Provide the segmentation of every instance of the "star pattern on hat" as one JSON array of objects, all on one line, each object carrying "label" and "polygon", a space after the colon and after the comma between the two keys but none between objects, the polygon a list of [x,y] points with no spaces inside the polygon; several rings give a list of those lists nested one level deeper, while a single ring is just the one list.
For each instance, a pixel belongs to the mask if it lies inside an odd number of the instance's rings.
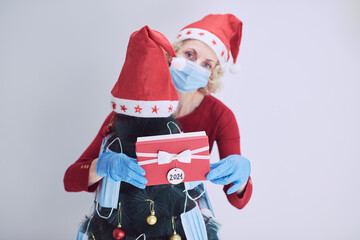
[{"label": "star pattern on hat", "polygon": [[116,103],[114,102],[112,102],[112,108],[115,109],[116,109]]},{"label": "star pattern on hat", "polygon": [[155,106],[150,108],[152,108],[152,113],[154,113],[154,111],[157,115],[159,108],[157,108],[156,104]]},{"label": "star pattern on hat", "polygon": [[172,112],[173,110],[173,106],[171,104],[168,109],[169,111],[167,112]]},{"label": "star pattern on hat", "polygon": [[140,108],[139,104],[138,106],[133,108],[135,108],[135,113],[141,113],[142,108]]},{"label": "star pattern on hat", "polygon": [[125,105],[120,105],[122,111],[126,112],[127,109]]},{"label": "star pattern on hat", "polygon": [[[187,27],[181,30],[178,34],[178,39],[184,40],[189,39],[196,39],[202,41],[210,47],[216,54],[219,59],[220,64],[224,67],[229,60],[230,56],[229,52],[231,51],[231,47],[227,47],[225,44],[226,42],[227,44],[227,40],[230,41],[231,36],[228,36],[227,30],[224,29],[224,32],[218,32],[218,34],[215,34],[205,29],[201,29],[201,27],[197,27],[193,26],[195,27]],[[226,40],[225,43],[224,42],[219,36],[221,36]],[[215,30],[219,28],[214,26]]]}]

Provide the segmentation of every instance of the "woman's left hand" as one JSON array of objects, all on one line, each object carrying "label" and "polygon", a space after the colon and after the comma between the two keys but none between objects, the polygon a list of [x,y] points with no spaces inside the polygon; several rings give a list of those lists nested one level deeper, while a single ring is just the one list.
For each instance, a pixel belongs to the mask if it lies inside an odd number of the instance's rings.
[{"label": "woman's left hand", "polygon": [[223,185],[227,185],[233,183],[234,185],[228,189],[227,194],[231,194],[235,192],[240,189],[242,185],[246,183],[250,175],[251,168],[250,163],[248,159],[240,155],[230,155],[216,163],[210,164],[210,172],[205,177],[213,183]]}]

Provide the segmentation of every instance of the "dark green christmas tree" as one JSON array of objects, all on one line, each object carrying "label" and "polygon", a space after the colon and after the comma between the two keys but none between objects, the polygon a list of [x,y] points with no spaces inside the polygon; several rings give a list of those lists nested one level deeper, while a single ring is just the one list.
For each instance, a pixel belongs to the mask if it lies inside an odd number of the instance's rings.
[{"label": "dark green christmas tree", "polygon": [[[126,235],[125,240],[135,240],[140,234],[146,233],[146,240],[168,240],[176,228],[176,233],[181,236],[182,240],[186,239],[181,223],[180,214],[186,211],[192,209],[196,204],[192,201],[186,201],[186,195],[183,183],[175,185],[170,184],[146,187],[145,189],[140,189],[132,185],[125,182],[121,182],[119,201],[121,206],[117,211],[113,210],[111,216],[107,219],[102,218],[94,211],[92,218],[88,218],[84,224],[86,227],[90,220],[88,232],[89,239],[104,240],[114,240],[113,236],[113,232],[117,227],[119,222]],[[138,118],[116,114],[111,131],[116,134],[107,142],[111,143],[114,138],[119,137],[121,141],[121,147],[117,144],[112,144],[109,148],[115,152],[122,152],[132,158],[136,158],[136,152],[135,145],[137,137],[169,134],[178,132],[176,125],[168,122],[177,123],[173,117],[163,118]],[[215,233],[208,236],[209,240],[213,240],[217,239],[216,234],[218,226],[208,219],[207,226],[211,228],[207,231]],[[152,225],[148,224],[147,219],[151,214],[151,210],[154,210],[157,220],[156,224]],[[99,210],[102,216],[109,216],[111,209],[103,208]]]}]

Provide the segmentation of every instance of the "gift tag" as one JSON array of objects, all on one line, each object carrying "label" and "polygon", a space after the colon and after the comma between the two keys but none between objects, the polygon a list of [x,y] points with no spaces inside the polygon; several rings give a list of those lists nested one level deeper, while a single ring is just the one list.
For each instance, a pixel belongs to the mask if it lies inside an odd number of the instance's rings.
[{"label": "gift tag", "polygon": [[174,168],[170,170],[167,175],[167,180],[172,184],[177,184],[181,183],[184,179],[185,176],[184,171],[179,168]]}]

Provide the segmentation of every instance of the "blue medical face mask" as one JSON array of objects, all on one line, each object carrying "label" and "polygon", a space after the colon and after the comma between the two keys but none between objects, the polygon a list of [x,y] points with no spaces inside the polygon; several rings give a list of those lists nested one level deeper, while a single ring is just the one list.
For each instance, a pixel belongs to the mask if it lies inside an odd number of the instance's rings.
[{"label": "blue medical face mask", "polygon": [[77,235],[76,240],[87,240],[89,239],[88,232],[91,221],[94,215],[93,216],[92,215],[88,221],[87,225],[85,225],[85,223],[79,227]]},{"label": "blue medical face mask", "polygon": [[[206,86],[208,82],[211,72],[208,70],[202,67],[194,62],[184,58],[186,61],[186,65],[183,70],[177,70],[170,66],[170,71],[172,79],[173,82],[177,90],[181,91],[182,92],[190,92]],[[178,56],[182,58],[184,57]]]},{"label": "blue medical face mask", "polygon": [[187,212],[181,214],[180,216],[185,235],[187,239],[202,240],[208,240],[207,235],[205,223],[202,215],[198,206],[196,205],[194,208]]},{"label": "blue medical face mask", "polygon": [[203,183],[203,181],[194,181],[190,182],[186,182],[184,183],[185,189],[186,190],[191,190],[198,186],[199,185]]},{"label": "blue medical face mask", "polygon": [[82,231],[81,227],[78,231],[77,235],[76,240],[87,240],[89,239],[89,235],[88,237],[87,233],[82,232]]},{"label": "blue medical face mask", "polygon": [[[116,182],[111,179],[111,178],[107,176],[102,179],[100,184],[97,190],[95,198],[96,203],[95,208],[98,213],[99,216],[105,219],[109,218],[114,209],[117,209],[118,202],[119,198],[120,186],[121,182],[120,181]],[[106,144],[112,136],[111,134],[103,139],[101,150],[99,155],[100,155],[104,152],[113,152],[108,148],[113,144],[118,143],[122,153],[122,148],[120,139],[119,138],[115,138],[112,142],[105,147]],[[103,208],[111,208],[111,213],[107,216],[103,216],[99,213],[98,206],[99,205]]]}]

